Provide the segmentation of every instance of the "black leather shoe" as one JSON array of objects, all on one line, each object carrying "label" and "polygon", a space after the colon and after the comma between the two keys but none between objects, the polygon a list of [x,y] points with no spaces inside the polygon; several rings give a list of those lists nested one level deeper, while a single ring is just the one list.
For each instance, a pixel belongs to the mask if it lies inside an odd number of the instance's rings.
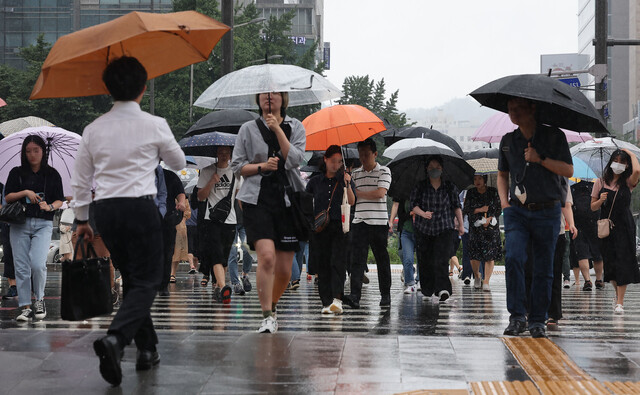
[{"label": "black leather shoe", "polygon": [[108,335],[97,340],[93,344],[94,350],[96,354],[100,359],[100,372],[103,378],[109,383],[114,386],[119,386],[122,380],[122,373],[120,364],[123,354],[123,350],[119,344],[117,337],[113,335]]},{"label": "black leather shoe", "polygon": [[350,295],[344,295],[343,298],[343,304],[344,304],[354,309],[359,309],[360,307],[359,301],[354,300],[352,296]]},{"label": "black leather shoe", "polygon": [[385,295],[384,297],[383,295],[379,304],[380,307],[390,307],[391,305],[391,299],[389,295]]},{"label": "black leather shoe", "polygon": [[544,328],[542,327],[534,327],[529,330],[532,337],[533,338],[547,338],[547,336]]},{"label": "black leather shoe", "polygon": [[160,362],[160,357],[157,351],[139,350],[137,351],[136,366],[137,371],[149,370]]},{"label": "black leather shoe", "polygon": [[517,336],[524,332],[526,329],[526,323],[527,322],[523,321],[514,320],[509,323],[508,327],[504,330],[503,334],[505,335],[512,336]]}]

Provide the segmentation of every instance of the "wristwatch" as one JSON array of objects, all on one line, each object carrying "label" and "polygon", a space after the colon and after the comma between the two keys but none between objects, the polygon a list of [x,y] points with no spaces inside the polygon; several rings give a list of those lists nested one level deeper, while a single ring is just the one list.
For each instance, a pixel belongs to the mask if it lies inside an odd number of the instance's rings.
[{"label": "wristwatch", "polygon": [[52,203],[51,205],[50,203],[49,208],[50,206],[50,211],[54,211],[55,209]]},{"label": "wristwatch", "polygon": [[261,166],[258,166],[257,170],[258,168],[257,174],[262,175]]}]

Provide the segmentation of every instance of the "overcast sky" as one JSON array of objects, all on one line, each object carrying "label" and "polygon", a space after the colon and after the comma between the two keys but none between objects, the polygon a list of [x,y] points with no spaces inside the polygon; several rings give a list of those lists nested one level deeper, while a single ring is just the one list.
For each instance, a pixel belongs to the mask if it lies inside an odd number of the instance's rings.
[{"label": "overcast sky", "polygon": [[577,53],[578,0],[324,0],[324,40],[331,43],[331,69],[325,73],[336,86],[341,87],[345,77],[352,75],[368,75],[377,81],[384,77],[388,93],[400,89],[398,106],[401,111],[409,108],[437,106],[457,97],[462,97],[487,82],[506,75],[540,72],[540,54]]}]

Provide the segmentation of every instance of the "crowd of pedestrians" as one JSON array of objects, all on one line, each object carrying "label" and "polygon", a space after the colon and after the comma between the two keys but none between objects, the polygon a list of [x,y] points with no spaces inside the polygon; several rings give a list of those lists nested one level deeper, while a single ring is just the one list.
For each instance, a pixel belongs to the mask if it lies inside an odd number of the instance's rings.
[{"label": "crowd of pedestrians", "polygon": [[[631,192],[638,182],[640,167],[636,156],[625,150],[615,151],[596,183],[578,183],[568,188],[573,169],[566,137],[559,129],[538,123],[535,103],[515,97],[508,102],[509,115],[518,128],[504,136],[500,145],[497,189],[487,185],[487,175],[475,174],[472,187],[462,191],[443,175],[447,168],[442,156],[433,155],[424,162],[425,180],[416,184],[406,200],[394,200],[389,213],[387,204],[392,172],[377,161],[378,147],[372,137],[357,143],[361,167],[346,169],[341,146],[330,146],[324,153],[319,172],[305,181],[300,172],[306,141],[303,123],[286,115],[289,99],[287,92],[266,92],[255,95],[261,117],[241,126],[234,146],[217,146],[216,163],[201,169],[197,186],[189,196],[174,171],[186,167],[185,158],[165,120],[141,111],[139,104],[146,89],[147,72],[135,58],[122,57],[108,65],[102,77],[114,101],[113,108],[85,128],[76,159],[71,206],[60,218],[61,252],[69,260],[79,240],[91,242],[99,255],[112,257],[112,286],[115,290],[114,267],[120,273],[124,296],[106,335],[95,341],[93,350],[100,359],[100,372],[107,382],[118,386],[123,376],[120,365],[125,346],[134,341],[137,349],[136,370],[146,370],[159,363],[158,340],[149,311],[156,295],[170,296],[169,284],[176,282],[179,262],[188,262],[190,274],[202,273],[200,286],[211,286],[214,300],[224,304],[253,290],[249,277],[254,261],[247,247],[257,255],[256,288],[263,316],[257,332],[276,333],[278,304],[285,290],[299,287],[304,261],[309,275],[317,275],[318,294],[323,306],[319,314],[343,314],[346,308],[359,309],[370,249],[376,262],[381,308],[391,308],[391,268],[387,242],[397,216],[405,295],[421,291],[424,301],[443,304],[454,295],[451,277],[455,268],[464,284],[488,293],[495,262],[505,258],[507,305],[510,316],[504,335],[518,335],[528,330],[533,337],[546,337],[546,325],[557,325],[562,316],[561,288],[568,285],[571,265],[577,286],[584,279],[584,290],[591,290],[589,262],[595,266],[597,290],[609,281],[615,289],[614,313],[623,313],[627,284],[640,283],[640,274],[635,256],[635,226],[630,209]],[[3,192],[3,203],[24,202],[28,221],[22,225],[2,225],[5,276],[10,280],[6,298],[18,297],[18,322],[45,318],[46,257],[51,237],[53,215],[65,202],[60,174],[47,164],[47,145],[36,135],[24,139],[21,165],[12,170]],[[327,219],[310,232],[302,232],[295,220],[296,199],[304,192],[313,197],[313,216]],[[610,218],[615,225],[608,237],[597,240],[596,218]],[[342,213],[342,203],[352,206],[350,218]],[[457,260],[457,252],[462,241],[462,267]],[[504,223],[504,245],[500,229],[500,215]],[[169,169],[158,166],[161,159]]]}]

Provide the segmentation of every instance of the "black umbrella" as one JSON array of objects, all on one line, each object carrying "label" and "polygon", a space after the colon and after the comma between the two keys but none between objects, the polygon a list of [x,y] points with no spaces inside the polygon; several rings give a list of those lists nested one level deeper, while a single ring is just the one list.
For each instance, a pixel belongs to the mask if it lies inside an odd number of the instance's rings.
[{"label": "black umbrella", "polygon": [[427,179],[426,168],[429,158],[435,155],[440,155],[443,159],[443,180],[448,180],[452,182],[461,190],[473,183],[473,178],[475,171],[464,159],[451,150],[435,147],[426,146],[414,148],[401,153],[387,165],[391,171],[392,175],[392,182],[388,193],[391,197],[401,200],[405,200],[409,198],[411,192],[418,183],[423,182]]},{"label": "black umbrella", "polygon": [[498,148],[486,148],[470,152],[465,152],[463,156],[465,160],[475,159],[488,158],[492,158],[496,159],[499,155],[499,151]]},{"label": "black umbrella", "polygon": [[507,113],[507,100],[513,97],[525,98],[536,102],[540,122],[546,124],[579,132],[597,132],[608,133],[605,123],[591,102],[577,88],[570,86],[548,76],[535,74],[508,76],[489,82],[469,94],[482,105]]},{"label": "black umbrella", "polygon": [[[311,157],[307,162],[308,163],[299,170],[313,173],[321,171],[319,169],[325,151],[314,151]],[[342,147],[343,157],[344,161],[348,164],[352,161],[359,163],[359,156],[358,152],[356,148],[348,148]]]},{"label": "black umbrella", "polygon": [[191,126],[185,134],[185,137],[197,135],[208,132],[216,131],[237,134],[241,125],[247,122],[260,118],[257,113],[245,110],[227,110],[213,111],[198,120],[195,124]]},{"label": "black umbrella", "polygon": [[449,147],[460,156],[463,156],[463,151],[457,142],[451,137],[436,130],[418,126],[419,127],[405,127],[394,133],[386,132],[382,134],[384,138],[385,145],[389,146],[398,141],[405,138],[427,138],[441,143]]},{"label": "black umbrella", "polygon": [[221,146],[234,146],[237,135],[228,133],[216,132],[211,132],[184,138],[179,141],[180,146],[186,155],[202,156],[209,157],[217,157],[217,148]]}]

